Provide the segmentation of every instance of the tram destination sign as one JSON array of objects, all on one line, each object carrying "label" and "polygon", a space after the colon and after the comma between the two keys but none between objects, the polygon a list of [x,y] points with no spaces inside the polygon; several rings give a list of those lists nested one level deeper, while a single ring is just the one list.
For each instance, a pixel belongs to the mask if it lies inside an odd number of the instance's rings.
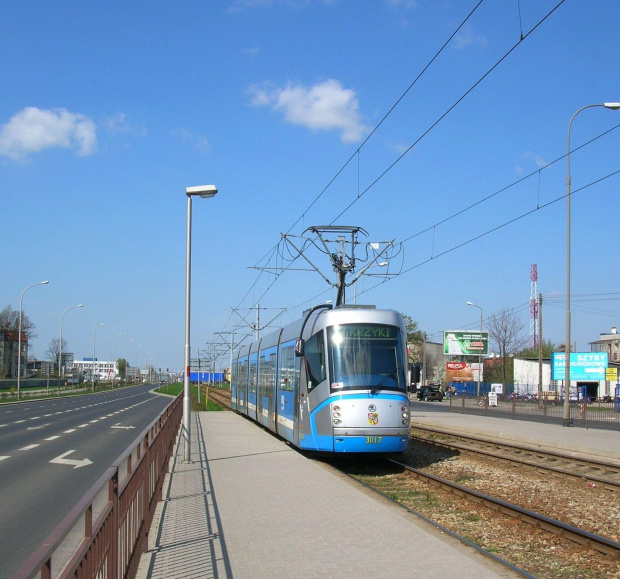
[{"label": "tram destination sign", "polygon": [[[570,352],[570,381],[598,381],[605,380],[606,376],[606,370],[608,366],[608,353],[604,352],[596,352],[586,353]],[[552,353],[552,380],[566,380],[565,359],[565,353]]]}]

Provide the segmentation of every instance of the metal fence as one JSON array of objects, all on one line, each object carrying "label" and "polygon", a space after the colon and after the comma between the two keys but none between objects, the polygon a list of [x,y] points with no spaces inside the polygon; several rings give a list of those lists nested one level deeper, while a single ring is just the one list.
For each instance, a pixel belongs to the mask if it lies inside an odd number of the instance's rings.
[{"label": "metal fence", "polygon": [[[497,396],[496,403],[487,395],[482,397],[470,396],[461,393],[457,395],[451,395],[449,399],[450,411],[464,413],[540,422],[555,424],[563,424],[564,405],[562,400],[538,399],[524,399],[502,395]],[[591,402],[584,399],[577,401],[571,401],[569,407],[571,425],[581,427],[620,430],[620,401],[616,399],[610,402],[596,401]]]},{"label": "metal fence", "polygon": [[38,577],[42,579],[84,577],[103,579],[135,577],[140,557],[148,548],[148,534],[157,503],[161,500],[163,483],[182,416],[182,396],[180,395],[158,418],[137,437],[131,447],[110,466],[100,478],[15,575],[14,579]]}]

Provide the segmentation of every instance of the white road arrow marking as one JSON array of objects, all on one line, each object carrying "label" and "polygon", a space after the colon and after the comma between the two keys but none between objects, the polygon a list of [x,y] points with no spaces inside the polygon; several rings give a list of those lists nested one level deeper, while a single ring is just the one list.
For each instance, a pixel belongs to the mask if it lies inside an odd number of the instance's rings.
[{"label": "white road arrow marking", "polygon": [[32,430],[41,429],[46,427],[50,425],[51,423],[41,425],[32,427],[28,427],[27,430]]},{"label": "white road arrow marking", "polygon": [[111,427],[111,428],[122,429],[133,429],[136,427],[132,426],[122,426],[120,422],[112,426]]},{"label": "white road arrow marking", "polygon": [[76,450],[70,450],[49,461],[51,463],[72,465],[76,469],[93,463],[89,459],[85,458],[81,460],[63,458],[72,453]]}]

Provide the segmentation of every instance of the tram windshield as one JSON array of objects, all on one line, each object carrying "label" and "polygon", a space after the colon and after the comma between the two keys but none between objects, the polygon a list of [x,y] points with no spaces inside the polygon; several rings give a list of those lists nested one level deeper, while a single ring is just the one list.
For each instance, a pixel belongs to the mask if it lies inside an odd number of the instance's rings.
[{"label": "tram windshield", "polygon": [[348,324],[328,327],[328,341],[331,391],[369,389],[377,390],[382,389],[405,391],[406,387],[403,358],[403,346],[401,332],[398,327],[378,324]]}]

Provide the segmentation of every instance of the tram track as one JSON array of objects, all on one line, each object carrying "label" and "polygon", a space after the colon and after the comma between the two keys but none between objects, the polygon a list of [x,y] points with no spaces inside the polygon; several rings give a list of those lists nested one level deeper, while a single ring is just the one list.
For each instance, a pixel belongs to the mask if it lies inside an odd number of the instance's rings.
[{"label": "tram track", "polygon": [[609,491],[620,493],[620,461],[587,458],[575,452],[543,450],[533,445],[492,441],[471,435],[455,434],[440,428],[413,427],[411,438],[433,444],[447,449],[469,454],[473,456],[483,456],[487,459],[519,467],[528,467],[540,472],[551,473],[558,477],[568,477],[582,481],[587,484],[594,485]]}]

